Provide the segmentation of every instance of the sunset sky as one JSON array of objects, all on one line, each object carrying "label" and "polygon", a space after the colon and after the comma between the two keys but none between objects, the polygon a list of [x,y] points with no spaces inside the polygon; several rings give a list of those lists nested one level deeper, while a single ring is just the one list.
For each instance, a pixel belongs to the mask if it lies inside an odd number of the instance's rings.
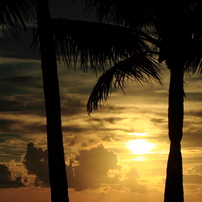
[{"label": "sunset sky", "polygon": [[[69,69],[61,63],[58,67],[60,86],[61,106],[66,163],[68,172],[70,202],[77,202],[81,201],[96,202],[162,202],[163,198],[169,143],[167,125],[167,102],[169,82],[169,74],[165,66],[163,86],[156,84],[152,87],[147,85],[141,86],[134,82],[128,82],[125,91],[125,96],[121,91],[113,92],[103,107],[89,116],[86,111],[86,104],[91,91],[97,79],[96,75],[89,71],[84,73],[78,68],[74,72],[73,67]],[[46,141],[45,113],[39,53],[29,50],[32,39],[32,33],[30,29],[26,34],[22,34],[17,42],[10,36],[6,38],[0,37],[0,163],[0,202],[50,202],[49,188],[45,187],[48,183]],[[184,133],[182,144],[185,202],[200,202],[202,198],[202,130],[201,126],[202,120],[202,81],[201,76],[195,75],[190,76],[185,74],[185,91],[186,95],[185,102]],[[51,13],[53,17],[65,17],[73,19],[83,19],[83,6],[73,5],[68,1],[62,0],[50,0]],[[1,186],[7,184],[6,188]]]}]

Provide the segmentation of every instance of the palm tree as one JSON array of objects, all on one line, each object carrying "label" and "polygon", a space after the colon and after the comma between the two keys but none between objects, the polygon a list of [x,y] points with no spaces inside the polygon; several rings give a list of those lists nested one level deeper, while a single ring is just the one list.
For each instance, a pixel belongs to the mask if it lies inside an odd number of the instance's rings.
[{"label": "palm tree", "polygon": [[[97,16],[100,21],[110,22],[109,27],[117,34],[112,37],[122,36],[122,32],[119,29],[127,30],[139,39],[132,43],[133,47],[128,43],[122,44],[121,40],[112,47],[118,47],[118,43],[124,45],[120,48],[113,48],[114,65],[100,77],[91,94],[87,106],[88,113],[91,113],[93,109],[97,109],[99,104],[107,100],[110,92],[118,87],[123,88],[125,79],[131,76],[140,81],[144,80],[145,73],[150,79],[151,71],[156,74],[157,66],[156,62],[162,63],[164,60],[170,72],[170,80],[168,108],[168,125],[170,144],[170,150],[168,160],[166,181],[164,199],[165,202],[184,202],[182,166],[181,141],[183,135],[184,99],[183,77],[185,72],[202,74],[202,2],[198,0],[186,0],[182,2],[171,1],[169,0],[163,1],[159,0],[149,1],[140,1],[136,0],[132,1],[122,0],[85,0],[86,8],[91,11],[95,8],[97,12]],[[99,48],[102,54],[98,54],[98,50],[94,55],[93,48],[89,49],[88,54],[84,54],[84,50],[81,51],[81,61],[87,57],[95,59],[98,61],[103,60],[105,65],[106,57],[111,50],[107,44],[100,44],[95,42],[96,45],[100,45]],[[147,48],[139,52],[140,48],[139,44],[140,40],[144,47],[148,44]],[[99,40],[103,37],[99,34]],[[84,49],[87,43],[81,47]],[[110,41],[111,34],[107,40]],[[75,50],[74,54],[79,55]],[[105,56],[101,55],[106,52]]]},{"label": "palm tree", "polygon": [[[191,7],[188,0],[183,2],[186,8],[177,7],[182,13],[182,18],[187,17],[190,26],[187,30],[180,31],[183,26],[178,29],[178,35],[173,34],[171,27],[176,29],[178,21],[173,25],[169,19],[170,7],[166,6],[167,16],[163,10],[157,9],[159,5],[164,6],[160,1],[143,1],[127,1],[115,0],[102,1],[97,0],[93,1],[89,0],[85,0],[87,8],[92,8],[97,5],[99,19],[109,20],[118,25],[90,22],[55,19],[50,20],[50,15],[48,9],[48,0],[41,2],[38,0],[38,28],[34,40],[34,45],[36,45],[39,38],[41,53],[45,100],[46,104],[49,159],[54,159],[50,164],[50,182],[59,185],[51,191],[53,201],[63,200],[58,197],[65,196],[66,184],[64,181],[60,184],[60,179],[65,179],[64,166],[64,153],[63,149],[60,112],[60,102],[58,85],[56,56],[59,61],[61,54],[63,60],[69,65],[76,63],[79,58],[81,66],[85,71],[90,64],[94,70],[99,69],[104,70],[105,66],[111,65],[112,67],[101,76],[90,97],[87,107],[89,113],[98,108],[99,103],[106,100],[109,96],[110,91],[119,87],[124,88],[125,78],[132,78],[139,82],[144,82],[149,83],[153,80],[161,83],[160,68],[155,56],[158,56],[160,62],[165,60],[171,72],[171,81],[169,97],[169,135],[171,142],[171,148],[168,163],[166,188],[165,191],[165,201],[183,201],[182,172],[182,165],[180,149],[180,142],[182,135],[183,111],[183,73],[187,71],[195,73],[197,71],[201,74],[201,68],[197,69],[201,61],[201,25],[199,15],[201,15],[201,3],[195,0]],[[185,42],[189,45],[182,48],[184,54],[189,53],[185,63],[182,62],[177,51],[171,54],[175,45],[180,51]],[[58,162],[57,156],[60,158],[61,176],[55,176],[54,169],[56,164],[54,160]],[[178,42],[175,37],[183,36],[184,31],[189,34],[184,37]],[[174,115],[180,122],[175,122],[170,120]],[[173,189],[172,181],[175,182],[177,190]],[[173,83],[181,87],[173,89]],[[60,190],[59,186],[61,186],[61,195],[55,193]],[[173,162],[179,165],[173,168]],[[172,19],[178,16],[176,11],[175,15]],[[56,96],[52,96],[54,91]],[[174,63],[175,60],[180,62]],[[173,109],[177,109],[175,113]],[[54,194],[53,190],[57,190]]]},{"label": "palm tree", "polygon": [[57,63],[55,49],[53,34],[51,27],[52,27],[50,14],[49,9],[48,0],[37,0],[37,18],[39,39],[40,45],[41,63],[43,82],[44,95],[45,99],[47,130],[47,141],[48,155],[49,177],[51,189],[51,198],[52,202],[62,201],[69,202],[68,191],[65,162],[65,158],[63,144],[62,125],[61,121],[60,102],[59,87],[57,71]]},{"label": "palm tree", "polygon": [[[85,27],[88,31],[86,36],[88,40],[87,46],[90,48],[93,54],[98,53],[100,60],[90,58],[92,66],[96,65],[102,69],[106,60],[117,62],[117,57],[114,57],[114,53],[110,50],[117,42],[111,41],[112,44],[107,51],[105,49],[101,54],[99,49],[95,47],[88,32],[92,30],[92,26],[98,25],[100,28],[108,28],[108,24],[101,27],[100,24],[85,22],[75,21],[55,20],[51,19],[48,7],[48,0],[44,1],[29,1],[2,1],[1,14],[1,23],[5,31],[8,30],[16,39],[20,32],[26,30],[26,22],[30,23],[31,19],[35,19],[35,9],[37,12],[37,16],[38,28],[34,43],[35,45],[40,41],[41,64],[42,68],[44,90],[46,111],[47,129],[47,139],[49,163],[49,175],[51,190],[51,197],[52,201],[69,201],[68,196],[67,178],[66,176],[64,158],[64,150],[63,146],[61,122],[59,89],[57,71],[56,54],[58,58],[61,54],[66,63],[70,66],[71,59],[71,55],[69,55],[68,48],[77,52],[77,50],[85,48],[84,43],[80,35]],[[87,63],[88,57],[85,52],[80,51],[82,60],[81,62],[81,66],[85,71],[88,67]],[[127,39],[130,35],[131,40],[127,43],[131,43],[132,37],[134,41],[138,39],[123,29],[116,30],[125,33]],[[140,42],[140,50],[146,50],[147,46]],[[124,48],[119,56],[125,57],[124,51],[125,47]],[[76,58],[73,53],[73,60],[76,64]],[[71,43],[67,44],[69,37],[71,38]],[[104,42],[109,36],[105,35]],[[81,41],[77,41],[77,37],[80,37]],[[96,29],[98,34],[101,29]],[[151,63],[154,67],[156,65]],[[118,49],[115,46],[114,49]],[[10,11],[12,15],[9,14]]]},{"label": "palm tree", "polygon": [[[56,78],[57,73],[55,66],[53,73],[50,69],[56,61],[55,55],[59,61],[61,57],[68,66],[79,64],[84,71],[86,71],[90,65],[93,71],[99,70],[103,71],[105,66],[108,64],[114,64],[117,72],[117,76],[120,76],[119,71],[124,73],[127,76],[133,78],[137,81],[144,82],[152,84],[152,80],[161,83],[161,77],[159,73],[160,70],[158,65],[152,57],[148,54],[149,47],[136,32],[132,32],[125,28],[102,23],[59,19],[51,19],[50,25],[51,23],[52,30],[44,25],[44,32],[48,32],[43,35],[46,39],[48,44],[44,47],[44,54],[42,51],[42,46],[45,40],[41,39],[41,55],[46,54],[47,62],[48,66],[43,67],[43,59],[42,62],[42,68],[44,80],[46,79],[47,84],[43,83],[45,90],[47,85],[47,92],[45,91],[46,102],[54,98],[51,97],[57,93],[52,91],[57,84],[47,83],[57,79]],[[59,105],[59,99],[46,104],[47,112],[49,111],[47,107],[50,106],[50,110]],[[38,42],[38,38],[42,37],[40,31],[42,23],[36,31],[34,41],[34,47]],[[53,142],[56,138],[56,131],[51,134],[52,130],[50,130],[48,136],[49,142]],[[125,64],[129,65],[128,72],[121,71]],[[53,119],[49,128],[53,127],[56,116],[52,115]],[[55,47],[55,52],[49,54],[49,50],[54,49]],[[57,140],[62,138],[62,133],[58,136],[57,134]],[[123,82],[121,76],[120,81],[117,77],[117,83]],[[117,32],[121,34],[121,36],[114,37]],[[57,153],[56,158],[63,155],[61,153]],[[62,139],[57,145],[61,147],[62,143]],[[47,37],[52,32],[51,40]],[[55,44],[50,45],[50,41],[54,41]],[[52,146],[56,149],[55,145],[49,145],[50,148]],[[52,167],[57,164],[54,161]],[[47,130],[48,128],[48,117],[47,119]],[[99,37],[99,42],[97,41],[97,37]],[[53,77],[49,76],[50,72]],[[43,8],[43,16],[45,15]],[[43,23],[47,22],[47,18]],[[106,34],[105,30],[109,30]],[[122,39],[122,43],[120,43],[120,39]],[[52,170],[50,166],[48,170]],[[121,62],[122,58],[125,61]],[[54,106],[52,105],[57,101]],[[59,120],[59,113],[58,118]]]},{"label": "palm tree", "polygon": [[19,35],[21,31],[26,31],[26,23],[31,23],[36,17],[36,10],[37,12],[38,30],[40,42],[41,60],[43,76],[43,80],[45,100],[46,111],[47,125],[47,142],[48,146],[49,168],[49,176],[51,188],[51,198],[53,202],[61,201],[68,202],[68,190],[66,172],[65,168],[64,153],[61,124],[60,103],[59,90],[57,74],[57,68],[55,51],[53,37],[50,24],[51,24],[50,16],[48,8],[48,1],[24,0],[2,0],[0,3],[0,25],[3,29],[3,33],[6,34],[7,32],[12,34],[16,40]]}]

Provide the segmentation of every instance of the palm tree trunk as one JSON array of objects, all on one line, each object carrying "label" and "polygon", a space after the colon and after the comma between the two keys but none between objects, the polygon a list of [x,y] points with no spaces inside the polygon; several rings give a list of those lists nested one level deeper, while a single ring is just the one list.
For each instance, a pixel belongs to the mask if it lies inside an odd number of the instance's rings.
[{"label": "palm tree trunk", "polygon": [[51,191],[51,198],[52,202],[69,202],[68,195],[68,189],[66,173],[63,143],[63,139],[61,123],[60,103],[59,86],[57,72],[57,67],[53,36],[51,29],[50,16],[48,4],[48,0],[37,0],[37,15],[38,25],[40,40],[41,64],[42,68],[43,84],[45,100],[46,111],[47,133],[47,139],[49,171],[49,175]]},{"label": "palm tree trunk", "polygon": [[168,67],[170,70],[170,80],[169,97],[168,120],[168,124],[170,144],[170,151],[168,159],[167,168],[166,184],[165,187],[164,202],[184,202],[183,183],[183,175],[182,162],[181,147],[180,143],[182,138],[183,132],[183,125],[184,109],[183,102],[184,104],[183,75],[184,77],[183,68],[183,64],[177,64],[175,60],[173,63],[168,65]]}]

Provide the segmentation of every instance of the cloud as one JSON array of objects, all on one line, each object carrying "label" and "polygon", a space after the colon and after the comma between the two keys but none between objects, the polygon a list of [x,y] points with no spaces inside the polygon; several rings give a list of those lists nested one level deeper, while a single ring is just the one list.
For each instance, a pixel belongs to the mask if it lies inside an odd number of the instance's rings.
[{"label": "cloud", "polygon": [[200,92],[189,92],[187,93],[185,92],[187,100],[184,100],[188,102],[188,101],[197,102],[201,102],[202,100],[202,93]]},{"label": "cloud", "polygon": [[118,160],[116,155],[114,152],[106,150],[103,146],[99,146],[99,147],[91,149],[92,150],[81,150],[79,153],[79,157],[78,155],[75,159],[78,163],[79,165],[74,167],[75,177],[75,191],[79,191],[87,189],[92,189],[99,188],[102,184],[107,182],[108,178],[108,171],[111,169],[116,169],[117,167]]},{"label": "cloud", "polygon": [[40,186],[48,187],[49,186],[48,169],[48,159],[47,150],[44,151],[40,148],[36,148],[33,143],[28,143],[27,146],[27,150],[25,156],[23,160],[23,163],[28,172],[29,175],[36,175],[35,185],[37,186],[41,185]]},{"label": "cloud", "polygon": [[88,121],[90,121],[97,122],[99,125],[104,126],[104,124],[115,124],[119,121],[123,120],[126,118],[113,117],[109,117],[107,118],[89,118]]},{"label": "cloud", "polygon": [[135,167],[134,166],[131,170],[126,173],[125,178],[122,182],[122,186],[123,186],[130,189],[132,191],[130,192],[146,193],[147,191],[147,190],[146,186],[141,184],[137,182],[137,178],[139,178],[139,173],[137,172],[137,168]]},{"label": "cloud", "polygon": [[20,106],[18,102],[14,101],[7,100],[5,99],[1,99],[0,97],[0,112],[6,112],[13,111],[11,112],[16,111],[21,111],[20,108]]},{"label": "cloud", "polygon": [[166,169],[164,168],[154,168],[152,169],[151,170],[151,175],[154,176],[160,176],[158,175],[162,176],[165,176],[166,172]]},{"label": "cloud", "polygon": [[164,121],[166,120],[162,118],[151,118],[150,121],[154,123],[164,123],[168,121]]},{"label": "cloud", "polygon": [[202,117],[202,110],[196,110],[198,111],[194,110],[196,111],[188,111],[186,112],[185,110],[185,116],[191,116],[198,117]]},{"label": "cloud", "polygon": [[[106,150],[103,146],[99,146],[90,150],[81,150],[76,158],[71,160],[69,165],[66,165],[67,174],[68,178],[68,182],[69,188],[74,188],[76,192],[82,190],[100,188],[102,184],[110,181],[110,178],[108,176],[108,171],[111,169],[116,169],[118,160],[116,155],[114,152]],[[48,169],[48,163],[47,150],[44,151],[40,148],[36,148],[32,142],[27,145],[27,150],[24,158],[23,163],[28,172],[29,175],[36,175],[35,186],[40,186],[45,187],[49,186]]]},{"label": "cloud", "polygon": [[40,98],[37,98],[33,95],[12,95],[14,96],[0,97],[0,111],[3,112],[17,113],[21,115],[26,114],[30,115],[45,116],[45,111],[44,100]]},{"label": "cloud", "polygon": [[61,111],[64,116],[71,116],[79,114],[83,112],[87,114],[85,105],[87,104],[83,102],[82,101],[75,97],[71,97],[71,98],[65,96],[65,94],[62,94],[61,97]]},{"label": "cloud", "polygon": [[202,176],[198,175],[184,175],[183,178],[183,182],[186,184],[202,184]]},{"label": "cloud", "polygon": [[[73,189],[77,192],[84,190],[92,190],[97,189],[104,190],[109,189],[120,190],[126,188],[132,192],[144,193],[147,192],[146,186],[138,183],[139,174],[135,167],[128,171],[123,179],[121,181],[121,176],[118,172],[121,167],[118,164],[118,159],[116,154],[112,151],[107,150],[101,145],[88,150],[80,150],[76,156],[70,160],[69,165],[66,165],[67,176],[68,180],[68,187]],[[35,186],[49,187],[48,167],[48,163],[47,150],[43,151],[42,149],[35,147],[33,143],[29,143],[27,146],[27,151],[24,158],[23,163],[28,172],[29,175],[35,175]],[[114,170],[116,174],[112,175],[108,174],[110,170]],[[106,187],[106,189],[103,188]]]},{"label": "cloud", "polygon": [[[190,148],[201,148],[202,142],[202,135],[201,131],[202,132],[200,127],[195,127],[194,123],[193,125],[189,124],[191,125],[187,128],[186,127],[185,125],[183,139],[183,147]],[[186,122],[184,123],[186,124]]]},{"label": "cloud", "polygon": [[41,120],[36,122],[32,122],[28,120],[30,119],[24,120],[23,121],[23,116],[21,119],[20,115],[18,120],[14,119],[13,120],[9,119],[1,119],[0,117],[0,132],[3,133],[10,133],[27,134],[37,134],[41,133],[46,134],[46,126],[44,121],[42,122]]},{"label": "cloud", "polygon": [[13,178],[10,171],[9,171],[8,167],[4,164],[0,164],[0,188],[13,188],[24,187],[23,183],[21,181],[21,177],[15,177],[15,179],[13,179]]},{"label": "cloud", "polygon": [[32,83],[34,80],[35,79],[31,76],[17,76],[19,77],[15,77],[4,79],[1,80],[3,81],[11,83],[15,83],[26,84]]},{"label": "cloud", "polygon": [[21,138],[21,135],[15,134],[0,134],[0,144],[3,143],[8,139],[14,139]]},{"label": "cloud", "polygon": [[197,174],[202,176],[202,165],[198,165],[194,166],[191,170],[190,168],[187,172],[189,174]]},{"label": "cloud", "polygon": [[20,121],[16,120],[12,120],[4,118],[5,119],[0,118],[0,130],[1,132],[5,132],[6,134],[6,132],[13,133],[17,131],[15,130],[11,129],[15,126],[18,126],[20,123]]}]

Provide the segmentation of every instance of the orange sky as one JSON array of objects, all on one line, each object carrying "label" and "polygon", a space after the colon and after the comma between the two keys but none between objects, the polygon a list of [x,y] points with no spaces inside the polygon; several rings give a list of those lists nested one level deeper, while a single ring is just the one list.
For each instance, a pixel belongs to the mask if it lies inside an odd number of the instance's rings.
[{"label": "orange sky", "polygon": [[[66,162],[68,166],[70,158],[74,161],[73,165],[78,174],[77,185],[70,188],[70,198],[72,202],[76,202],[82,199],[94,202],[110,201],[121,202],[146,201],[150,202],[163,200],[166,166],[169,144],[167,133],[167,106],[168,72],[165,73],[164,87],[155,84],[152,88],[148,86],[140,87],[135,84],[129,83],[125,95],[120,91],[113,93],[102,109],[95,112],[89,117],[86,112],[85,105],[96,78],[93,74],[69,70],[60,65],[59,74],[61,89],[61,100],[63,120],[64,141],[66,154]],[[21,60],[1,58],[1,66],[5,78],[1,80],[7,89],[5,96],[1,96],[1,102],[7,103],[1,110],[0,119],[2,124],[1,131],[0,154],[1,163],[6,165],[12,173],[12,181],[17,176],[22,176],[22,181],[27,187],[19,188],[0,189],[0,202],[21,201],[27,201],[26,197],[35,202],[49,200],[49,188],[34,188],[35,175],[29,175],[22,162],[26,149],[26,143],[33,142],[36,148],[46,149],[46,135],[44,129],[45,123],[39,64],[37,60]],[[185,202],[199,202],[202,198],[202,166],[201,161],[202,157],[201,142],[201,80],[196,75],[190,78],[186,77],[186,89],[184,131],[184,137],[182,143],[184,178]],[[25,71],[28,64],[32,71]],[[11,76],[8,64],[13,71]],[[20,82],[19,76],[20,72],[22,73]],[[83,180],[87,184],[82,185]],[[33,159],[29,159],[30,164]],[[27,177],[28,181],[23,181]]]},{"label": "orange sky", "polygon": [[[94,202],[163,202],[163,197],[166,171],[166,167],[169,145],[167,126],[167,103],[169,79],[169,73],[165,67],[163,87],[156,84],[152,87],[146,85],[143,87],[129,81],[124,95],[121,91],[114,92],[104,106],[90,116],[86,112],[85,105],[97,78],[91,71],[84,73],[77,68],[76,72],[59,64],[59,74],[64,142],[67,168],[72,171],[69,165],[70,161],[76,176],[69,174],[69,186],[70,202],[77,202],[83,201]],[[45,118],[45,113],[39,56],[37,52],[28,51],[31,43],[32,31],[21,36],[18,43],[9,37],[5,39],[0,36],[0,88],[1,92],[0,99],[0,202],[50,202],[49,188],[40,188],[47,184],[47,164]],[[185,102],[184,133],[182,144],[184,179],[185,202],[202,202],[202,132],[201,128],[202,116],[202,83],[201,76],[195,75],[191,77],[185,74],[185,91],[186,95]],[[69,9],[69,15],[80,19],[77,12],[75,17],[75,9]],[[32,155],[24,159],[25,154],[29,149]],[[32,150],[26,145],[31,142],[34,144]],[[7,188],[2,188],[2,180],[7,183]],[[32,169],[27,169],[22,161],[30,165]],[[38,157],[36,151],[40,151],[43,158]],[[53,8],[59,9],[59,4],[55,4]],[[19,188],[13,188],[14,184]],[[33,164],[38,165],[33,168]],[[37,176],[39,180],[35,182]]]}]

